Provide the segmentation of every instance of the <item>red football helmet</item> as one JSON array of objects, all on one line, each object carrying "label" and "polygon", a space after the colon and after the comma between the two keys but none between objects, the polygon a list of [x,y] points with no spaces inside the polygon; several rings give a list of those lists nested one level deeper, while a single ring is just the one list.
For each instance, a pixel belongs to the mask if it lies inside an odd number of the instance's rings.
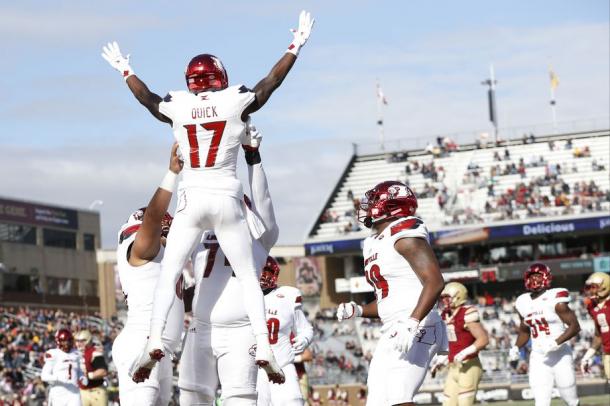
[{"label": "red football helmet", "polygon": [[546,264],[539,262],[531,264],[524,274],[524,282],[526,290],[536,292],[547,289],[551,286],[552,276],[550,268]]},{"label": "red football helmet", "polygon": [[277,288],[277,280],[279,276],[280,267],[276,260],[272,257],[268,256],[267,260],[260,277],[260,285],[262,290],[272,290]]},{"label": "red football helmet", "polygon": [[386,181],[378,184],[372,189],[368,190],[365,195],[360,204],[359,221],[369,228],[375,223],[382,220],[393,218],[405,217],[414,215],[418,206],[416,197],[412,190],[404,184],[398,181]]},{"label": "red football helmet", "polygon": [[70,330],[65,328],[63,328],[58,330],[55,334],[55,342],[58,348],[65,352],[69,352],[73,348],[74,340],[73,336]]},{"label": "red football helmet", "polygon": [[228,87],[228,75],[221,61],[216,56],[208,54],[201,54],[194,57],[189,63],[186,68],[185,75],[187,86],[190,92],[196,94],[210,90],[221,90]]}]

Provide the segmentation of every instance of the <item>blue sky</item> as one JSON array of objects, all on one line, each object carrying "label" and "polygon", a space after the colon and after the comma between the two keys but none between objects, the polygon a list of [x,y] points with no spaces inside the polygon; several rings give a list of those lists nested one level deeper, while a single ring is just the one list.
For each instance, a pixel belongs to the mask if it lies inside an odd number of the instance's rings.
[{"label": "blue sky", "polygon": [[146,203],[164,173],[171,140],[170,128],[154,120],[133,98],[117,73],[100,56],[102,44],[114,39],[126,54],[130,52],[133,70],[157,93],[184,88],[183,67],[193,55],[204,52],[214,53],[224,61],[231,82],[253,86],[280,57],[291,39],[289,28],[296,26],[299,10],[309,9],[317,20],[312,37],[286,81],[254,120],[263,133],[263,155],[277,209],[282,243],[301,243],[349,158],[352,142],[373,144],[377,141],[375,83],[378,77],[390,104],[384,109],[387,139],[401,139],[401,146],[422,145],[436,134],[461,133],[489,130],[485,101],[485,89],[479,83],[488,76],[488,65],[493,62],[497,73],[499,121],[503,128],[550,122],[548,68],[551,64],[561,80],[557,93],[559,121],[569,121],[609,116],[609,12],[607,0],[592,0],[584,2],[572,1],[445,1],[423,2],[322,1],[134,2],[21,1],[0,3],[0,85],[3,95],[0,104],[2,160],[0,168],[5,174],[0,195],[84,208],[98,198],[105,202],[101,207],[103,247],[113,248],[117,228],[133,209]]}]

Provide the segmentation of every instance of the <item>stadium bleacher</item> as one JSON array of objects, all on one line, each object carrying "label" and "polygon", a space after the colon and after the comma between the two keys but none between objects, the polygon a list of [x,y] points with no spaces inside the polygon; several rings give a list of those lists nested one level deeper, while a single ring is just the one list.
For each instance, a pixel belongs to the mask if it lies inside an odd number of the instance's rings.
[{"label": "stadium bleacher", "polygon": [[[525,139],[505,142],[501,145],[488,148],[474,144],[461,146],[458,150],[435,155],[424,150],[356,156],[310,232],[308,241],[312,242],[340,238],[363,238],[367,232],[358,225],[356,208],[359,197],[381,180],[399,180],[407,183],[418,196],[418,216],[424,219],[431,230],[476,222],[496,222],[534,217],[556,217],[568,214],[575,216],[585,215],[589,212],[610,211],[610,166],[608,160],[610,153],[610,133],[606,130],[590,132],[539,137],[533,143]],[[594,193],[587,189],[582,193],[583,181],[593,186]],[[567,194],[562,188],[565,183],[569,189]],[[517,192],[523,188],[521,197]]]}]

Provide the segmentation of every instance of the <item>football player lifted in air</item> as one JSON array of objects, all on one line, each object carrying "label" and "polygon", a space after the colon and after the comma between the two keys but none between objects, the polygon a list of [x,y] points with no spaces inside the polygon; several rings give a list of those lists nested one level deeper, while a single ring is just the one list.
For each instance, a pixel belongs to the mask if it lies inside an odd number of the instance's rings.
[{"label": "football player lifted in air", "polygon": [[[125,326],[113,343],[112,356],[118,372],[120,402],[125,405],[167,405],[171,399],[173,371],[170,357],[164,357],[157,368],[138,371],[133,377],[137,382],[149,378],[145,383],[136,384],[131,378],[130,370],[147,344],[154,297],[155,286],[161,274],[161,262],[164,255],[164,246],[173,219],[167,212],[175,186],[176,175],[181,171],[182,163],[177,154],[177,144],[173,144],[171,153],[169,170],[147,206],[134,212],[120,229],[118,237],[117,264],[120,282],[128,308]],[[172,351],[179,345],[183,329],[184,307],[181,298],[182,288],[179,281],[172,290],[172,301],[167,323],[162,338],[165,348]]]},{"label": "football player lifted in air", "polygon": [[[186,337],[179,368],[180,405],[214,405],[216,390],[220,384],[223,405],[230,406],[256,405],[256,392],[257,368],[254,357],[257,344],[245,304],[242,298],[245,287],[240,284],[232,267],[212,230],[203,231],[200,243],[196,246],[191,259],[196,281],[192,298],[192,321]],[[277,240],[279,233],[265,173],[258,148],[261,141],[261,134],[249,124],[247,142],[243,145],[248,169],[252,201],[248,200],[246,216],[254,238],[253,245],[258,277],[264,266],[270,250]],[[283,378],[280,374],[271,375],[274,381],[281,382]],[[188,303],[189,294],[184,297]]]},{"label": "football player lifted in air", "polygon": [[386,181],[379,184],[367,192],[361,202],[359,217],[364,225],[371,228],[371,235],[364,240],[363,250],[365,277],[375,290],[376,300],[361,307],[354,302],[340,304],[337,311],[338,321],[357,317],[380,318],[383,325],[381,331],[382,335],[376,348],[369,369],[367,384],[369,392],[367,402],[368,406],[403,405],[413,405],[413,399],[424,379],[430,361],[437,352],[447,352],[447,341],[445,327],[436,308],[436,303],[444,285],[439,266],[428,240],[428,231],[422,220],[414,216],[417,208],[417,201],[413,192],[405,185],[397,181]]},{"label": "football player lifted in air", "polygon": [[257,342],[256,363],[271,374],[280,372],[270,348],[264,314],[264,299],[259,286],[252,239],[245,216],[242,185],[236,176],[236,163],[238,150],[245,136],[246,123],[250,115],[265,105],[271,95],[281,84],[296,61],[299,51],[309,38],[314,22],[309,13],[303,11],[300,15],[298,29],[293,30],[294,38],[286,52],[266,76],[251,90],[244,86],[229,86],[227,73],[219,58],[209,54],[198,55],[188,63],[185,74],[188,91],[173,91],[163,98],[152,92],[134,73],[129,64],[129,58],[122,55],[116,42],[105,45],[102,55],[110,65],[120,72],[135,97],[159,120],[170,124],[184,160],[184,169],[180,186],[181,192],[162,265],[164,270],[156,287],[149,343],[138,364],[147,368],[165,356],[161,336],[173,298],[174,287],[185,263],[200,240],[203,230],[213,230],[239,281],[244,287],[242,295]]},{"label": "football player lifted in air", "polygon": [[593,361],[593,357],[601,346],[603,355],[603,365],[606,379],[610,381],[610,279],[610,275],[602,272],[596,272],[589,276],[585,283],[586,303],[587,310],[594,322],[595,326],[595,336],[592,344],[583,357],[581,361],[581,368],[584,373],[588,373]]},{"label": "football player lifted in air", "polygon": [[470,406],[474,404],[477,390],[482,374],[482,366],[477,353],[485,348],[489,342],[487,332],[480,322],[479,313],[475,306],[466,305],[468,292],[465,286],[457,282],[451,282],[445,285],[440,298],[442,306],[442,317],[446,324],[449,344],[449,355],[437,355],[433,363],[432,374],[437,369],[445,365],[450,364],[444,388],[444,406]]},{"label": "football player lifted in air", "polygon": [[74,347],[74,341],[73,336],[70,330],[65,328],[58,330],[55,334],[55,341],[57,348],[47,350],[44,355],[44,365],[41,372],[41,380],[48,383],[51,387],[48,394],[49,405],[81,406],[82,405],[79,387],[79,383],[85,385],[88,383],[86,376],[84,376],[80,368],[79,358],[80,354]]},{"label": "football player lifted in air", "polygon": [[309,345],[313,338],[313,328],[307,319],[302,309],[302,296],[300,290],[294,287],[277,285],[280,269],[279,265],[274,258],[268,257],[260,279],[260,284],[265,296],[265,301],[267,324],[269,332],[269,340],[278,363],[285,375],[285,383],[281,385],[271,385],[266,376],[259,371],[257,383],[258,400],[257,404],[261,406],[302,406],[304,401],[299,382],[299,378],[294,364],[295,356],[302,353]]},{"label": "football player lifted in air", "polygon": [[551,288],[552,275],[549,267],[543,263],[538,262],[531,264],[524,274],[525,289],[529,292],[520,295],[514,304],[521,320],[519,332],[515,345],[510,349],[509,358],[512,362],[520,359],[520,348],[526,345],[531,337],[532,343],[532,348],[529,361],[529,384],[534,396],[536,406],[550,406],[553,387],[555,384],[561,396],[568,406],[578,405],[578,401],[572,351],[568,341],[579,333],[580,327],[576,316],[568,305],[570,298],[568,290],[563,288]]}]

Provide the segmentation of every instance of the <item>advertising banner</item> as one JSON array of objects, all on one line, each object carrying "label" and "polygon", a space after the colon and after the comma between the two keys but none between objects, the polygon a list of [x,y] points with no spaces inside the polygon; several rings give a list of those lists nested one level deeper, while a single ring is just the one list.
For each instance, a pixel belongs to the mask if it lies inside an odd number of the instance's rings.
[{"label": "advertising banner", "polygon": [[73,210],[10,200],[0,199],[0,221],[4,220],[21,223],[52,226],[73,229],[78,229],[78,219],[77,212]]}]

